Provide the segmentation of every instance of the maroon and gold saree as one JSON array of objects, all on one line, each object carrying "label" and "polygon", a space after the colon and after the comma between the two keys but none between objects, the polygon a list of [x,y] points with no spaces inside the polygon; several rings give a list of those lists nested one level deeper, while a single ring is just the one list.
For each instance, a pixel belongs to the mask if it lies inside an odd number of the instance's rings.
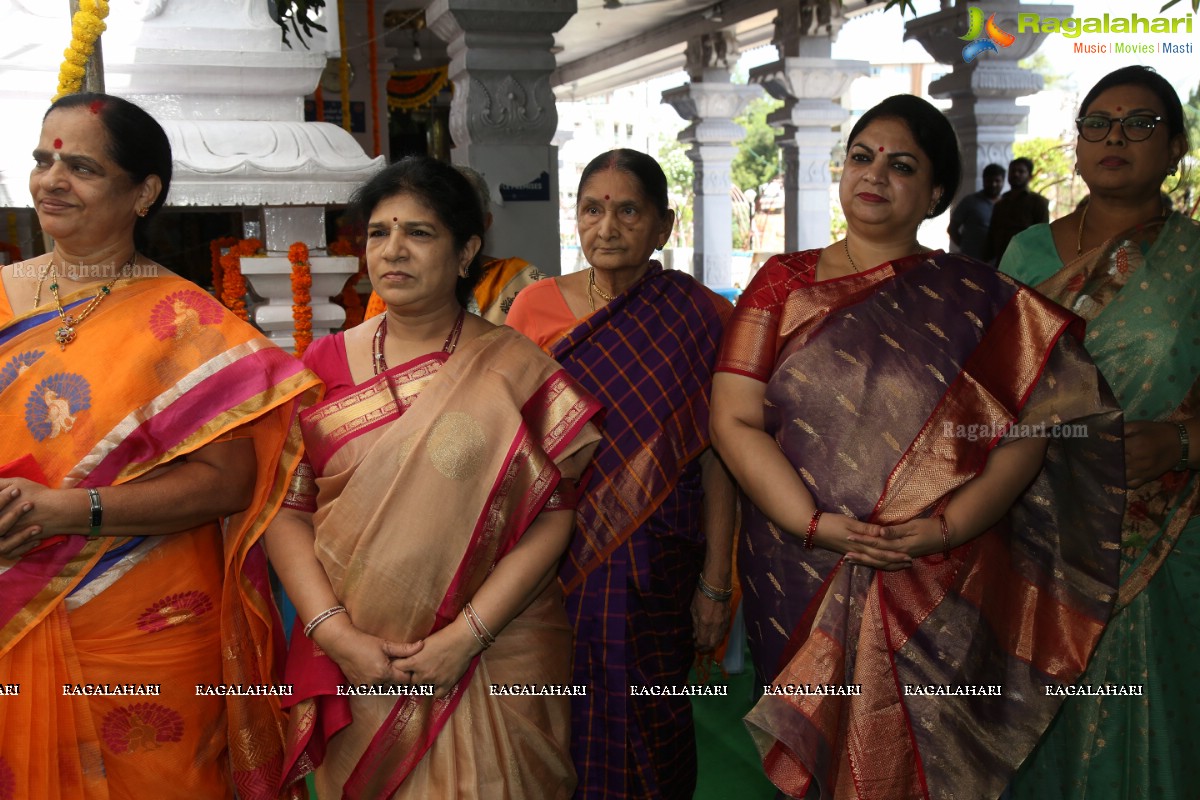
[{"label": "maroon and gold saree", "polygon": [[[301,426],[319,491],[314,519],[317,555],[357,627],[394,642],[413,642],[448,624],[542,510],[573,507],[573,491],[599,435],[588,422],[599,406],[528,340],[507,328],[499,328],[461,346],[451,358],[440,352],[420,358],[330,396],[301,415]],[[289,740],[290,781],[316,768],[320,796],[371,799],[393,797],[568,797],[576,783],[568,752],[568,697],[490,695],[490,684],[570,684],[570,636],[558,583],[554,582],[498,635],[495,645],[474,661],[449,698],[337,695],[344,678],[334,663],[302,635],[294,635],[287,673],[296,690]],[[337,337],[309,350],[305,360],[321,375],[340,342]]]},{"label": "maroon and gold saree", "polygon": [[[1045,466],[999,525],[948,554],[918,558],[910,569],[889,573],[851,564],[829,550],[807,550],[752,508],[748,510],[738,559],[751,647],[766,694],[746,718],[770,779],[790,796],[816,798],[995,798],[1049,723],[1062,698],[1051,693],[1081,675],[1115,600],[1123,494],[1123,458],[1118,407],[1078,341],[1082,326],[1077,318],[1019,284],[969,259],[938,253],[904,259],[843,279],[812,283],[819,250],[783,257],[763,267],[736,310],[718,368],[765,380],[765,424],[823,509],[887,525],[937,513],[956,489],[982,471],[991,449],[1023,436],[1049,436]],[[818,694],[825,685],[845,687],[843,695]]]}]

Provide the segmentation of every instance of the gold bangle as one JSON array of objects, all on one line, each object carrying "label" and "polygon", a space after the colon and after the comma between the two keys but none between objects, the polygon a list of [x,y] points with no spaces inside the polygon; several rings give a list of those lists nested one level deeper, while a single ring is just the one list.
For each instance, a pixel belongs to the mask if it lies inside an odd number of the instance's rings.
[{"label": "gold bangle", "polygon": [[698,581],[698,590],[707,597],[715,602],[723,603],[729,602],[733,594],[733,587],[726,589],[718,589],[706,581],[702,573],[700,573]]},{"label": "gold bangle", "polygon": [[940,514],[935,517],[939,521],[943,545],[943,558],[948,560],[950,547],[948,523],[945,518],[944,514]]}]

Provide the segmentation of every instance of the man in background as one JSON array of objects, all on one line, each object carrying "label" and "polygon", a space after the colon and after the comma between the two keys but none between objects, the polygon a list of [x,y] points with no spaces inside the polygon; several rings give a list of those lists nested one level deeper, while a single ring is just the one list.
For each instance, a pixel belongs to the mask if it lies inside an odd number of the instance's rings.
[{"label": "man in background", "polygon": [[1003,166],[994,163],[986,166],[982,174],[983,189],[962,198],[951,213],[948,230],[950,240],[959,252],[980,260],[985,260],[985,252],[993,208],[1001,196],[1004,187],[1005,171]]},{"label": "man in background", "polygon": [[1017,234],[1035,224],[1049,222],[1048,201],[1045,197],[1029,191],[1028,186],[1033,174],[1034,166],[1030,158],[1018,157],[1010,163],[1008,173],[1009,191],[1003,195],[993,208],[984,259],[993,264],[998,263],[1010,240]]}]

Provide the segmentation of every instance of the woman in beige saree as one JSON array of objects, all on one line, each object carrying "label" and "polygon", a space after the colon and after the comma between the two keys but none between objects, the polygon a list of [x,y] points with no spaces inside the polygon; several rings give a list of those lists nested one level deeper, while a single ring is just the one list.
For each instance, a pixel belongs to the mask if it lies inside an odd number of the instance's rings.
[{"label": "woman in beige saree", "polygon": [[268,533],[268,552],[306,628],[297,627],[288,660],[288,681],[295,686],[288,741],[288,783],[315,769],[319,797],[569,797],[576,782],[569,755],[569,683],[571,642],[555,571],[572,529],[575,491],[598,436],[589,420],[600,406],[520,334],[464,313],[464,302],[478,273],[484,219],[468,182],[451,167],[425,158],[407,158],[383,171],[360,190],[353,205],[366,225],[368,271],[388,310],[351,331],[314,342],[305,360],[327,383],[326,398],[300,415],[309,471],[299,471],[288,506]]}]

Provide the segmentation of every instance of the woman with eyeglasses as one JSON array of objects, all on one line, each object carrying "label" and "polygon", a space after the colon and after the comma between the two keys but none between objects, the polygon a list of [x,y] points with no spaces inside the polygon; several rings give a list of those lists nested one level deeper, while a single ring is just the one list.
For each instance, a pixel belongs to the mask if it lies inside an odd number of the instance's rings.
[{"label": "woman with eyeglasses", "polygon": [[1014,239],[999,267],[1087,319],[1086,346],[1125,410],[1125,468],[1128,491],[1122,538],[1122,573],[1115,611],[1080,686],[1143,686],[1142,696],[1075,696],[1068,699],[1042,743],[1017,776],[1014,797],[1194,797],[1200,753],[1200,691],[1197,631],[1200,627],[1200,486],[1195,470],[1200,461],[1200,426],[1196,419],[1200,370],[1200,223],[1173,212],[1161,200],[1189,147],[1181,103],[1170,82],[1146,66],[1129,66],[1106,75],[1085,97],[1078,120],[1077,169],[1091,192],[1087,202],[1062,219],[1029,229]]}]

